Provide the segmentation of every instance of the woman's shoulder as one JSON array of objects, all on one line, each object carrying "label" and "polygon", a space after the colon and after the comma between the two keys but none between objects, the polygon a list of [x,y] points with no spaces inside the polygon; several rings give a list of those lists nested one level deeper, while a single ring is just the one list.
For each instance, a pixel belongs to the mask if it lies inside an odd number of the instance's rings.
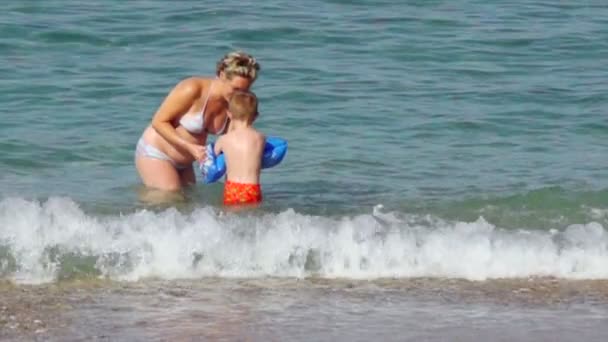
[{"label": "woman's shoulder", "polygon": [[213,78],[209,77],[199,76],[190,76],[185,78],[184,78],[179,81],[178,84],[183,84],[193,86],[201,86],[205,87],[206,86],[212,82]]},{"label": "woman's shoulder", "polygon": [[182,91],[191,92],[201,92],[207,88],[212,82],[212,78],[197,76],[191,76],[181,80],[176,84],[175,88]]}]

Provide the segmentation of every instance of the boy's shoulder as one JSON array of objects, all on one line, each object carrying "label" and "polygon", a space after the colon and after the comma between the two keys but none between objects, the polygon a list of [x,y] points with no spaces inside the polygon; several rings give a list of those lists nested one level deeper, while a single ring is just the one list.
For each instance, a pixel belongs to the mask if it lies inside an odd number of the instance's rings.
[{"label": "boy's shoulder", "polygon": [[260,131],[254,127],[249,127],[241,133],[245,134],[243,135],[248,135],[248,136],[257,138],[262,137],[264,137],[264,134]]},{"label": "boy's shoulder", "polygon": [[265,137],[265,134],[262,132],[254,128],[254,132],[258,135],[262,137]]},{"label": "boy's shoulder", "polygon": [[254,129],[255,138],[262,141],[265,141],[266,137],[265,134],[260,131],[256,129]]},{"label": "boy's shoulder", "polygon": [[252,129],[242,130],[231,131],[219,137],[218,140],[221,139],[225,141],[240,141],[258,139],[265,139],[265,135],[261,132],[255,129],[251,128]]}]

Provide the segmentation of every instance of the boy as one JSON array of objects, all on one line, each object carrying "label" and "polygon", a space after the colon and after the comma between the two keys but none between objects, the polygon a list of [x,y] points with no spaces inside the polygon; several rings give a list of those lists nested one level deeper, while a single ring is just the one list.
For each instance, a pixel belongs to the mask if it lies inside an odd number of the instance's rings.
[{"label": "boy", "polygon": [[219,137],[216,141],[214,147],[214,153],[218,155],[223,152],[225,157],[226,167],[226,180],[224,190],[224,205],[259,204],[262,200],[262,192],[259,182],[262,156],[266,141],[265,136],[256,130],[252,125],[258,114],[258,101],[256,95],[249,91],[236,91],[230,99],[227,114],[230,119],[230,128],[228,133]]}]

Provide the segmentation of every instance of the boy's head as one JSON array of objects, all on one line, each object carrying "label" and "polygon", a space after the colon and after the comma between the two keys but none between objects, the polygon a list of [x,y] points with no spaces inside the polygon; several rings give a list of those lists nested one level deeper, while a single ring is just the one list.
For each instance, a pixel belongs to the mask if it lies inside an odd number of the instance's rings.
[{"label": "boy's head", "polygon": [[245,91],[239,90],[234,92],[231,98],[230,98],[228,110],[231,115],[231,119],[236,120],[242,120],[250,122],[254,121],[258,114],[258,101],[256,95],[250,91]]}]

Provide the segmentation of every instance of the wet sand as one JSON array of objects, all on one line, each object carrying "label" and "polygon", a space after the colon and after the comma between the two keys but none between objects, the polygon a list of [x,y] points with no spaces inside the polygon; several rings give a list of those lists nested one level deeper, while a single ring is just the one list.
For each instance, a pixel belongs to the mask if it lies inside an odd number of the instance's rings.
[{"label": "wet sand", "polygon": [[65,330],[70,325],[70,320],[65,314],[72,312],[85,302],[87,297],[95,295],[102,291],[111,289],[110,283],[99,281],[75,281],[41,285],[19,285],[6,281],[0,281],[0,340],[29,340],[33,339],[44,340]]},{"label": "wet sand", "polygon": [[[480,282],[457,280],[424,279],[360,281],[316,279],[215,279],[160,281],[152,280],[130,283],[95,280],[75,280],[43,285],[17,285],[4,281],[0,286],[0,340],[30,341],[110,340],[140,341],[149,340],[194,340],[201,338],[216,340],[362,340],[375,337],[384,340],[467,340],[479,338],[522,340],[563,339],[582,335],[587,340],[601,339],[608,331],[608,281],[573,281],[546,278],[538,279],[496,280]],[[508,335],[512,328],[525,331]]]}]

